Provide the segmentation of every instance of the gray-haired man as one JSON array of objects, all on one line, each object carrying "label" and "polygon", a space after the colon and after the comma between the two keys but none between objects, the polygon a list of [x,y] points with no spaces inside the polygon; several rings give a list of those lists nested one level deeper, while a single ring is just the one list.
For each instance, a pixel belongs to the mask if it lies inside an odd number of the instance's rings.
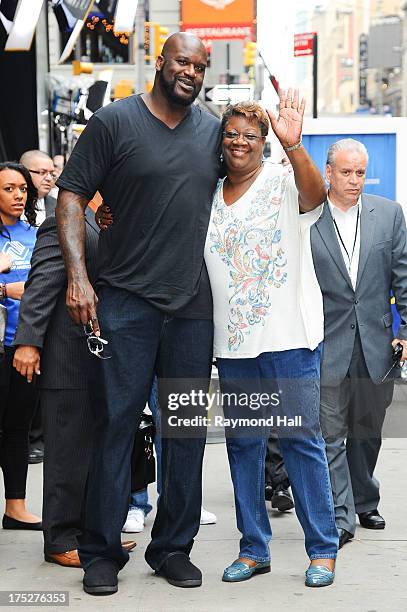
[{"label": "gray-haired man", "polygon": [[[371,529],[384,529],[385,522],[378,512],[379,484],[373,475],[381,444],[381,433],[387,407],[392,401],[394,380],[379,384],[391,364],[392,348],[399,342],[403,347],[402,359],[407,359],[407,262],[406,227],[402,209],[398,203],[378,196],[362,194],[369,154],[363,144],[353,139],[342,139],[329,147],[326,169],[326,177],[330,186],[322,215],[311,229],[311,241],[316,273],[323,293],[325,325],[324,353],[321,368],[321,427],[325,439],[335,506],[336,521],[340,536],[340,547],[354,536],[357,512],[361,526]],[[392,316],[390,306],[390,289],[394,292],[402,323],[395,339],[392,333]]]}]

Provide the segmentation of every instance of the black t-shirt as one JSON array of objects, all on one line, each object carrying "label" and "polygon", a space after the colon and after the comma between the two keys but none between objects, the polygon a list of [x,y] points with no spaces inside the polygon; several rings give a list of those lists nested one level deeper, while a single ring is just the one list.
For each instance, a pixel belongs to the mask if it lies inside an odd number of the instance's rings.
[{"label": "black t-shirt", "polygon": [[61,176],[57,182],[58,186],[89,198],[98,190],[113,212],[114,225],[100,235],[98,284],[122,288],[135,293],[163,311],[191,318],[211,318],[212,304],[208,278],[203,261],[204,244],[209,221],[212,198],[219,172],[220,122],[196,106],[190,106],[184,119],[172,130],[149,111],[141,96],[135,95],[104,107],[94,114],[77,143]]}]

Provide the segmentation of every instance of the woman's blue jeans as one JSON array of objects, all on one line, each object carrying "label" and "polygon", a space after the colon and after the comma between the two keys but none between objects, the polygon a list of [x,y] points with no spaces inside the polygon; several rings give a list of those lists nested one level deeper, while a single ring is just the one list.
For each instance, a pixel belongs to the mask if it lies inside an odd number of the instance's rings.
[{"label": "woman's blue jeans", "polygon": [[[304,532],[306,551],[310,559],[323,558],[335,558],[338,550],[338,533],[336,527],[332,494],[324,443],[319,424],[319,383],[321,346],[314,350],[302,349],[263,353],[256,358],[217,360],[221,391],[223,395],[224,418],[247,417],[251,419],[261,419],[273,417],[278,429],[279,442],[294,496],[296,513]],[[240,543],[240,556],[260,562],[270,560],[269,543],[272,535],[264,496],[265,489],[264,466],[267,438],[267,426],[259,427],[242,425],[234,428],[225,426],[229,462],[235,497],[237,526],[242,535]],[[257,408],[260,393],[264,394],[264,407]],[[242,409],[242,394],[248,395],[248,403]]]}]

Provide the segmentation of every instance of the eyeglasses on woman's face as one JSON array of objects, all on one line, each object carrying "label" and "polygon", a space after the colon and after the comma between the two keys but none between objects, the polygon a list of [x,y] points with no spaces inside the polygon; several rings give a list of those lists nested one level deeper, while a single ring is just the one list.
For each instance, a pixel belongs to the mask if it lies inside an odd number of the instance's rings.
[{"label": "eyeglasses on woman's face", "polygon": [[240,138],[244,140],[245,142],[252,143],[258,141],[256,140],[261,140],[265,137],[251,133],[242,133],[235,131],[224,131],[223,134],[224,138],[232,142],[232,141],[236,140]]}]

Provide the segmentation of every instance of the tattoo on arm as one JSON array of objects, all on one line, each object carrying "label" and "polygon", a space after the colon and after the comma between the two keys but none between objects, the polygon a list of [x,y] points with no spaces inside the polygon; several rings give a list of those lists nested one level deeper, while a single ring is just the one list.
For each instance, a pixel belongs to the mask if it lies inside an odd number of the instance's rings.
[{"label": "tattoo on arm", "polygon": [[56,217],[58,228],[59,241],[67,272],[68,279],[72,279],[83,276],[87,277],[85,261],[85,222],[84,211],[88,202],[87,198],[66,190],[61,190],[58,199],[56,210]]}]

